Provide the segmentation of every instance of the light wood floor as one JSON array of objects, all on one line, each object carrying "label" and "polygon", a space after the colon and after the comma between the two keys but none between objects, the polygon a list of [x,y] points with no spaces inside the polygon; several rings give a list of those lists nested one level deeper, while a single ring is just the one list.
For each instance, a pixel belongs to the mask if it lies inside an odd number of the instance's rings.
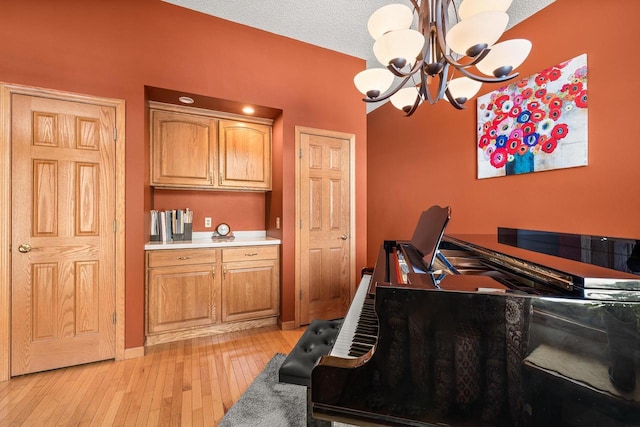
[{"label": "light wood floor", "polygon": [[17,377],[0,384],[0,426],[98,425],[103,426],[192,426],[215,426],[272,357],[277,353],[288,353],[302,335],[304,328],[291,331],[280,331],[276,326],[196,339],[150,347],[144,357],[117,362],[107,361]]}]

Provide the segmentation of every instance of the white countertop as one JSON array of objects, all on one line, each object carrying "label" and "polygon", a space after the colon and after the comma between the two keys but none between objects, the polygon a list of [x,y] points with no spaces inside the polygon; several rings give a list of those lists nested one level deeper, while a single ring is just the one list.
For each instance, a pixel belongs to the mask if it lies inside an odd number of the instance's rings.
[{"label": "white countertop", "polygon": [[196,248],[234,247],[241,246],[268,245],[277,245],[281,243],[280,239],[265,236],[267,231],[233,231],[234,239],[212,239],[212,232],[193,232],[192,241],[182,241],[160,242],[156,241],[146,243],[144,249],[147,250],[187,249]]}]

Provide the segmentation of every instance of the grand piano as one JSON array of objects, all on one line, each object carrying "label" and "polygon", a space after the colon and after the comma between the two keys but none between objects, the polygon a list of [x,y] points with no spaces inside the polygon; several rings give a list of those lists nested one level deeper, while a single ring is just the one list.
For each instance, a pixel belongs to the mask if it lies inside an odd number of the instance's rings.
[{"label": "grand piano", "polygon": [[384,241],[374,269],[364,274],[332,350],[314,367],[311,377],[310,404],[315,418],[361,425],[464,426],[640,426],[640,278],[639,274],[640,246],[636,240],[501,228],[493,235],[447,235],[444,230],[450,218],[450,209],[434,206],[422,213],[411,241]]}]

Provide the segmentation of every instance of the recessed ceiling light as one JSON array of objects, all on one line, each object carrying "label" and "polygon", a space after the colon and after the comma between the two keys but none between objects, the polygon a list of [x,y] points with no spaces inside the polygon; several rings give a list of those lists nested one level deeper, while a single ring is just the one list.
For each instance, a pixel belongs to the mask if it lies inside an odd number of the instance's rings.
[{"label": "recessed ceiling light", "polygon": [[186,96],[182,96],[178,99],[181,103],[188,104],[192,104],[194,103],[194,99],[190,97]]},{"label": "recessed ceiling light", "polygon": [[255,111],[253,107],[247,106],[242,109],[242,111],[246,114],[254,114]]}]

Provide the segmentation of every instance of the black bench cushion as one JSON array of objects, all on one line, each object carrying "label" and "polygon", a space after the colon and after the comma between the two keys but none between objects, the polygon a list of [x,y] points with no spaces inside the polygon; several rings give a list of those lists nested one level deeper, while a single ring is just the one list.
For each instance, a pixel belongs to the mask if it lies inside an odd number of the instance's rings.
[{"label": "black bench cushion", "polygon": [[338,319],[336,320],[313,320],[309,325],[299,340],[284,361],[279,370],[279,381],[289,383],[310,386],[311,371],[322,356],[329,354],[332,348],[344,319]]}]

